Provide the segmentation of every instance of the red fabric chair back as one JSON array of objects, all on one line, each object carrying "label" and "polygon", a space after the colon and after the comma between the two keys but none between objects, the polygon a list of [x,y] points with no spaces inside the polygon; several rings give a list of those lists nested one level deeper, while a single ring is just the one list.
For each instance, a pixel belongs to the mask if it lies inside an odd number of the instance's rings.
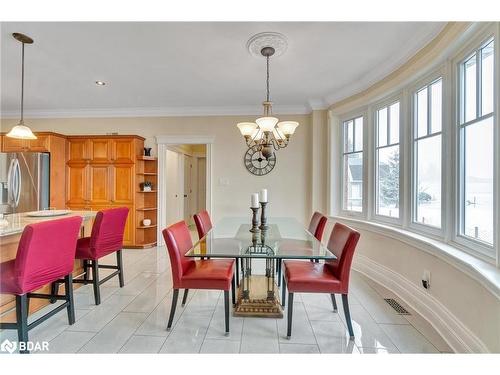
[{"label": "red fabric chair back", "polygon": [[117,208],[114,208],[102,210],[98,212],[92,228],[90,243],[90,249],[93,259],[98,259],[106,255],[122,249],[125,226],[129,210],[127,207],[121,207]]},{"label": "red fabric chair back", "polygon": [[33,224],[26,226],[23,232],[19,243],[14,266],[14,282],[16,283],[21,294],[33,291],[44,285],[52,282],[67,275],[73,271],[77,241],[82,222],[82,218],[78,216],[66,218]]},{"label": "red fabric chair back", "polygon": [[206,235],[211,228],[212,230],[212,223],[209,214],[206,210],[204,210],[194,215],[194,219],[196,226],[199,238],[200,239]]},{"label": "red fabric chair back", "polygon": [[360,236],[359,232],[347,226],[340,223],[335,223],[327,247],[332,253],[336,255],[337,259],[333,261],[331,260],[326,261],[326,264],[331,270],[337,279],[341,280],[342,288],[347,291],[351,266],[354,253]]},{"label": "red fabric chair back", "polygon": [[183,256],[187,251],[193,247],[191,236],[187,224],[183,221],[179,222],[174,224],[163,230],[163,235],[169,254],[172,271],[173,287],[176,288],[180,288],[182,276],[195,262],[194,259]]},{"label": "red fabric chair back", "polygon": [[311,233],[321,242],[322,238],[327,221],[327,219],[325,216],[318,212],[314,212],[313,216],[312,216],[308,230]]}]

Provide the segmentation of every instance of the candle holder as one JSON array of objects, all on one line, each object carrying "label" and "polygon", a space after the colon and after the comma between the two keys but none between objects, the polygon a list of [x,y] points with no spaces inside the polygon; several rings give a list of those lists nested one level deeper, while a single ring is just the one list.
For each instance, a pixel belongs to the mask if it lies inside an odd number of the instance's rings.
[{"label": "candle holder", "polygon": [[266,230],[269,228],[267,224],[267,218],[265,210],[267,205],[267,202],[260,202],[261,206],[262,206],[261,217],[261,225],[258,227],[262,230]]},{"label": "candle holder", "polygon": [[252,227],[250,230],[250,232],[255,233],[259,232],[258,221],[258,214],[259,208],[251,207],[250,207],[253,213],[252,222]]}]

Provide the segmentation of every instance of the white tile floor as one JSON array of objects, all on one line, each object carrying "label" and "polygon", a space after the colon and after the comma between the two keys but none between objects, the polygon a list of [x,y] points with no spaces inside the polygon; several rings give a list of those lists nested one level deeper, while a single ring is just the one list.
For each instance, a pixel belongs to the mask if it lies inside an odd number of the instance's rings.
[{"label": "white tile floor", "polygon": [[[153,248],[146,250],[124,250],[125,288],[119,288],[117,278],[112,279],[101,287],[102,303],[98,306],[94,305],[91,284],[75,290],[76,323],[69,327],[65,309],[28,333],[31,341],[49,341],[49,353],[291,353],[428,353],[451,352],[449,347],[435,330],[422,318],[405,306],[413,314],[409,316],[398,315],[382,298],[396,298],[389,291],[358,273],[352,271],[350,289],[350,304],[356,340],[349,340],[340,298],[336,298],[340,312],[333,313],[329,294],[297,294],[295,300],[292,339],[286,340],[286,319],[242,318],[230,317],[230,336],[224,336],[224,318],[222,293],[217,291],[191,291],[185,308],[178,305],[172,332],[165,331],[170,307],[172,286],[169,261],[165,248]],[[17,341],[16,331],[3,329],[0,333],[0,342],[7,338]],[[116,260],[113,256],[100,263],[109,265]]]}]

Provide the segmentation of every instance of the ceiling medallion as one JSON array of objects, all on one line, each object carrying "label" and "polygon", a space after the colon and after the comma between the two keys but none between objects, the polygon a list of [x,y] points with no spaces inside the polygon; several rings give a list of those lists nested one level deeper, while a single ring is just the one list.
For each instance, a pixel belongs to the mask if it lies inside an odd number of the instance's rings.
[{"label": "ceiling medallion", "polygon": [[278,57],[282,55],[287,49],[288,43],[286,37],[282,34],[275,32],[264,32],[255,35],[251,37],[247,43],[247,49],[249,50],[250,54],[256,57],[262,57],[261,50],[266,47],[270,47],[274,48],[274,57]]},{"label": "ceiling medallion", "polygon": [[264,108],[262,117],[257,118],[254,122],[246,122],[238,123],[237,126],[244,137],[248,149],[244,157],[245,167],[252,173],[258,175],[265,175],[271,171],[276,163],[276,156],[274,152],[280,149],[288,146],[290,139],[299,125],[299,123],[294,121],[281,121],[272,115],[272,102],[270,101],[269,74],[269,68],[270,58],[276,55],[276,48],[280,48],[282,54],[286,49],[286,39],[281,34],[275,33],[262,33],[256,35],[250,39],[247,45],[251,54],[257,48],[261,48],[259,52],[261,56],[266,57],[266,100],[262,103]]}]

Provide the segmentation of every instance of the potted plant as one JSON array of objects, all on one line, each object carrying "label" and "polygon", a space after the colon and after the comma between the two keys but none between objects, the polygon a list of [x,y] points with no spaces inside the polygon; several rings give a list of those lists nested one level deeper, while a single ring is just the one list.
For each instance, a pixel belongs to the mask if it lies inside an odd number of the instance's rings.
[{"label": "potted plant", "polygon": [[142,191],[152,191],[153,183],[149,181],[146,181],[141,184],[142,188]]}]

